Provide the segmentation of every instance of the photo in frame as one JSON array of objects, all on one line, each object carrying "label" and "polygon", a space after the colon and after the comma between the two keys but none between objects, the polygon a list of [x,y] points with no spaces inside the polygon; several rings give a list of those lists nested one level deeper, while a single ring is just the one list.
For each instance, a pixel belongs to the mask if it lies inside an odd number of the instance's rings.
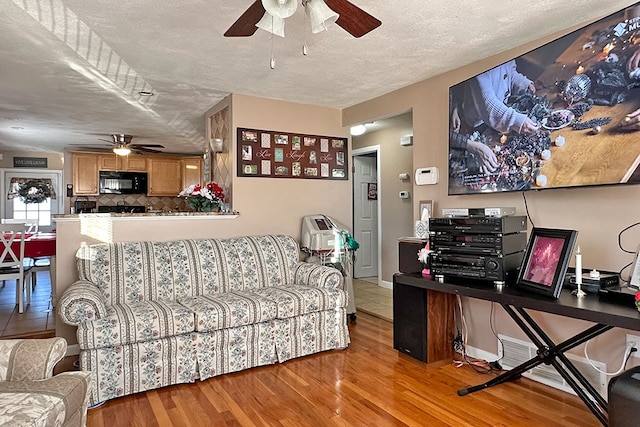
[{"label": "photo in frame", "polygon": [[560,294],[569,262],[577,237],[578,232],[574,230],[541,228],[534,227],[531,232],[522,263],[518,275],[516,285],[520,290],[533,292],[558,299]]}]

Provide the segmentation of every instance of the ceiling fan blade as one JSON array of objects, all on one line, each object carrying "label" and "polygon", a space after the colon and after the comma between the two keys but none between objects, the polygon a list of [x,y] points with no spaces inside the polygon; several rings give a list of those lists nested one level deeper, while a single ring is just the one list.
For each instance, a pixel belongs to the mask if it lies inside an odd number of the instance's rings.
[{"label": "ceiling fan blade", "polygon": [[162,151],[150,148],[148,148],[145,146],[130,146],[130,147],[134,152],[138,152],[157,153],[162,153]]},{"label": "ceiling fan blade", "polygon": [[256,0],[234,23],[224,34],[225,37],[247,37],[253,35],[257,30],[256,24],[260,21],[265,12],[264,6],[262,4],[261,0]]},{"label": "ceiling fan blade", "polygon": [[336,23],[353,36],[357,38],[361,37],[381,25],[381,21],[364,11],[347,0],[325,0],[325,2],[330,9],[339,14],[339,17]]},{"label": "ceiling fan blade", "polygon": [[152,147],[159,148],[166,148],[162,145],[158,144],[129,144],[128,146],[132,148],[148,148]]}]

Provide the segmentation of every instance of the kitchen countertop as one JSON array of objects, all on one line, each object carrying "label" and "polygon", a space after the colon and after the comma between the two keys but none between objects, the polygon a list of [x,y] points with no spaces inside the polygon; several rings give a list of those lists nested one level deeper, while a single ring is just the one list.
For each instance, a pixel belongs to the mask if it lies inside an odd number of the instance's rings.
[{"label": "kitchen countertop", "polygon": [[186,212],[162,211],[157,212],[135,213],[92,213],[70,214],[56,214],[52,215],[54,220],[67,219],[92,218],[118,218],[137,219],[160,218],[167,219],[171,217],[188,217],[212,219],[230,219],[237,218],[240,214],[236,212],[221,213],[217,212],[196,212],[190,211]]}]

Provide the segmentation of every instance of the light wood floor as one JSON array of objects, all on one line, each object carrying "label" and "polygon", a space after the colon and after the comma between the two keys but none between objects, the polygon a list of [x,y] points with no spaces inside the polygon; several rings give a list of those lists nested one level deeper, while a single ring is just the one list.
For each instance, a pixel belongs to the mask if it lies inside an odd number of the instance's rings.
[{"label": "light wood floor", "polygon": [[478,374],[469,365],[457,369],[448,360],[427,365],[392,349],[392,323],[359,311],[357,321],[349,323],[352,341],[348,349],[321,353],[273,365],[221,376],[192,384],[173,386],[108,401],[103,405],[88,412],[88,427],[141,426],[314,426],[535,426],[596,426],[600,425],[577,397],[526,379],[522,379],[461,397],[456,394],[458,389],[487,381],[491,374]]},{"label": "light wood floor", "polygon": [[378,277],[372,277],[370,278],[359,278],[353,279],[354,297],[357,311],[364,312],[389,321],[393,321],[393,293],[392,289],[384,288],[378,285]]}]

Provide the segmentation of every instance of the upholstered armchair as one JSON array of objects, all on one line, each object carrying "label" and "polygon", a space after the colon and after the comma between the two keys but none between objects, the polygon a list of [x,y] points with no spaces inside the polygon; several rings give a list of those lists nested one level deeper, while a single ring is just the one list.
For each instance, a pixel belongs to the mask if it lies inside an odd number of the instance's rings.
[{"label": "upholstered armchair", "polygon": [[0,425],[15,426],[85,426],[90,388],[90,373],[78,371],[60,373],[53,376],[54,366],[65,356],[67,344],[62,337],[46,339],[28,339],[0,340]]}]

